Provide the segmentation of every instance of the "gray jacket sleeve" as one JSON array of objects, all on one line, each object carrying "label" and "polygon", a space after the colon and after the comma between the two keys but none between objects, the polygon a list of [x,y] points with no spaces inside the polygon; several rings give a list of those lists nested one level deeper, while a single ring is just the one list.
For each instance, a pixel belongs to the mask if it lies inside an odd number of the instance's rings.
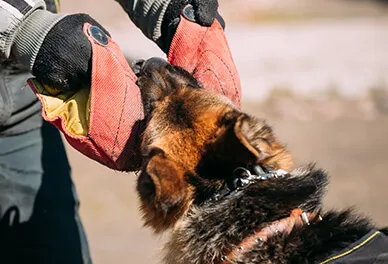
[{"label": "gray jacket sleeve", "polygon": [[0,0],[0,58],[9,58],[11,52],[19,62],[27,66],[31,69],[40,47],[45,37],[49,31],[64,15],[59,15],[46,11],[46,6],[44,0]]},{"label": "gray jacket sleeve", "polygon": [[165,14],[167,8],[171,0],[116,0],[122,7],[127,13],[136,26],[140,28],[145,35],[151,40],[156,41],[161,37],[161,29],[163,18]]}]

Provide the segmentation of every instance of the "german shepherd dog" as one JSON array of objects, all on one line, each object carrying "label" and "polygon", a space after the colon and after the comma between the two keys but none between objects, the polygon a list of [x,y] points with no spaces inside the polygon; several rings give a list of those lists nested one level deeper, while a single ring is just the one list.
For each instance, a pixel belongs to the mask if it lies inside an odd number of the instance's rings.
[{"label": "german shepherd dog", "polygon": [[137,61],[133,66],[142,95],[147,123],[142,139],[143,164],[137,185],[145,225],[150,227],[157,233],[171,229],[171,237],[165,248],[163,263],[173,264],[242,263],[388,263],[388,228],[379,230],[367,219],[355,214],[350,210],[322,212],[320,208],[328,178],[327,174],[313,165],[295,167],[292,157],[283,144],[277,140],[271,128],[262,120],[242,112],[223,96],[205,90],[198,81],[182,68],[171,65],[162,59],[152,58],[146,61]]}]

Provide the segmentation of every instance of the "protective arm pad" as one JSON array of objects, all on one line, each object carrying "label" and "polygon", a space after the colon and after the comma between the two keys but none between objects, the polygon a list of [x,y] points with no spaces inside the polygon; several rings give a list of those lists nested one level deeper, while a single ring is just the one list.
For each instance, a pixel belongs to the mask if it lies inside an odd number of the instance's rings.
[{"label": "protective arm pad", "polygon": [[[28,81],[42,103],[42,114],[45,120],[53,124],[62,132],[69,143],[76,149],[90,158],[112,169],[123,171],[131,171],[139,169],[141,164],[140,141],[144,123],[144,116],[140,90],[136,85],[137,78],[128,65],[117,44],[108,37],[108,45],[101,45],[87,33],[91,25],[86,23],[84,31],[92,45],[92,77],[91,88],[84,88],[74,93],[65,93],[55,94],[34,79]],[[182,18],[175,35],[169,53],[169,62],[185,68],[201,81],[206,89],[223,94],[231,100],[239,107],[241,103],[241,93],[240,80],[236,69],[222,28],[216,20],[211,27],[204,27]]]},{"label": "protective arm pad", "polygon": [[89,34],[90,24],[85,24],[84,30],[92,46],[92,70],[91,87],[82,88],[76,92],[64,92],[57,94],[48,87],[31,78],[28,82],[42,103],[42,115],[44,119],[57,127],[64,135],[69,144],[88,157],[114,170],[131,171],[138,169],[141,163],[140,148],[140,136],[144,116],[140,90],[136,84],[137,78],[130,68],[118,45],[107,36],[107,43],[100,42]]},{"label": "protective arm pad", "polygon": [[123,8],[127,13],[136,26],[140,28],[145,35],[145,36],[154,41],[157,41],[161,36],[161,28],[164,15],[169,4],[171,0],[116,0]]},{"label": "protective arm pad", "polygon": [[191,73],[201,82],[206,89],[222,94],[229,98],[236,106],[241,107],[241,87],[240,78],[233,60],[224,31],[219,22],[216,19],[211,27],[203,27],[194,22],[189,21],[185,17],[181,16],[181,21],[173,38],[168,55],[168,61],[172,64],[177,65],[184,68]]}]

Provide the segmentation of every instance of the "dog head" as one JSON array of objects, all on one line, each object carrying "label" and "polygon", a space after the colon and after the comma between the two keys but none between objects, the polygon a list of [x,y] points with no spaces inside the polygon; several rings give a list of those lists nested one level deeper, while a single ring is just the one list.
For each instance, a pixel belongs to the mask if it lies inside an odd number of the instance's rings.
[{"label": "dog head", "polygon": [[203,202],[216,192],[232,173],[236,167],[259,164],[276,169],[292,170],[293,164],[292,158],[282,144],[278,142],[271,129],[264,121],[242,112],[223,96],[203,89],[201,84],[189,73],[180,67],[174,66],[161,59],[152,58],[146,61],[138,61],[134,63],[133,68],[138,77],[137,83],[141,90],[146,115],[147,125],[143,134],[141,148],[143,156],[143,166],[138,181],[137,188],[141,202],[141,207],[146,224],[153,227],[156,232],[162,231],[172,226],[187,212],[191,205]]}]

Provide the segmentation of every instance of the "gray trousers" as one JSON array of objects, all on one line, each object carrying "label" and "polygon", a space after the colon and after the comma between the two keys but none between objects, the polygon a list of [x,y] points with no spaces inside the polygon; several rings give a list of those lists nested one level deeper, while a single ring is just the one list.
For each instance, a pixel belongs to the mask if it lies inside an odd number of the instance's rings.
[{"label": "gray trousers", "polygon": [[33,263],[44,264],[80,264],[91,263],[87,240],[78,213],[79,203],[71,177],[71,171],[61,137],[58,130],[51,125],[43,121],[40,112],[40,103],[32,92],[29,87],[24,87],[29,74],[16,69],[0,69],[0,263],[5,264]]}]

